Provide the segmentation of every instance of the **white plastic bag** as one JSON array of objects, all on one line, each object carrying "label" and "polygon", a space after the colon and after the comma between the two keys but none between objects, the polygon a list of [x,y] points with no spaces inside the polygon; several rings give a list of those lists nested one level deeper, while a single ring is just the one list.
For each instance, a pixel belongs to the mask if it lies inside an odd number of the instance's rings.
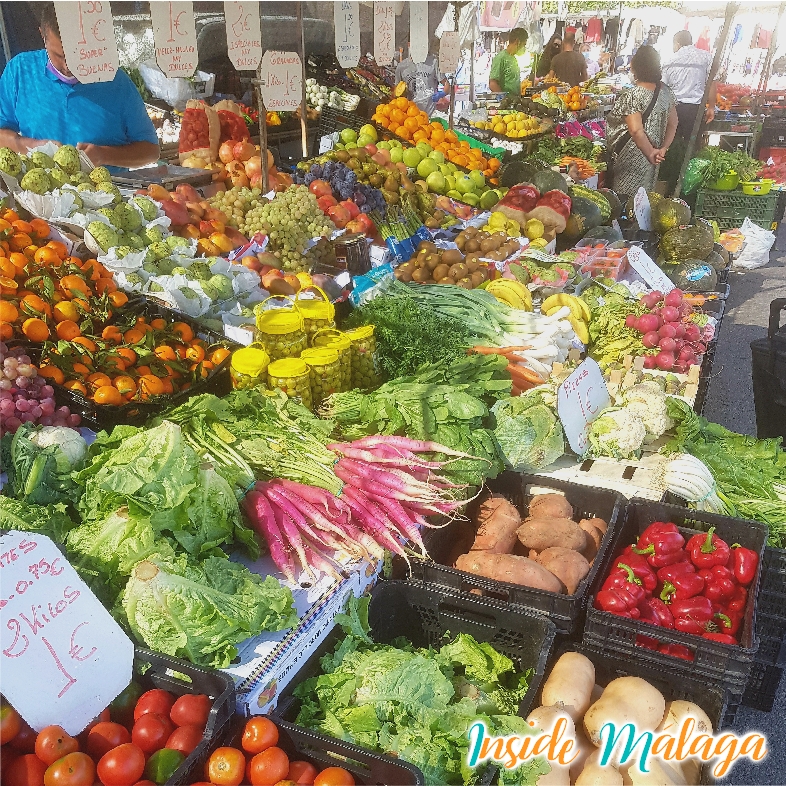
[{"label": "white plastic bag", "polygon": [[196,88],[194,81],[183,78],[170,78],[165,75],[153,59],[139,64],[139,71],[146,86],[154,97],[165,101],[176,110],[182,111],[190,99],[209,97],[213,92],[215,75],[199,71],[195,72],[194,77],[195,82],[204,83],[204,92]]},{"label": "white plastic bag", "polygon": [[759,226],[746,217],[741,227],[741,231],[745,239],[745,244],[738,258],[733,261],[732,270],[739,271],[756,269],[769,264],[769,253],[774,243],[776,238],[774,233]]}]

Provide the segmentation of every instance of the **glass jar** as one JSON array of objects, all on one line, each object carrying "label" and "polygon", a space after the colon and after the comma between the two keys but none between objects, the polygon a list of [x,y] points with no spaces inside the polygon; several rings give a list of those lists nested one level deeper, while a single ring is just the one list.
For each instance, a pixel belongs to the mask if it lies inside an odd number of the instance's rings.
[{"label": "glass jar", "polygon": [[273,361],[284,358],[296,358],[308,345],[306,333],[304,332],[303,319],[299,311],[294,308],[277,308],[256,311],[256,322],[255,341],[261,344]]},{"label": "glass jar", "polygon": [[[335,328],[335,308],[324,291],[316,286],[309,286],[301,289],[298,293],[295,302],[295,306],[303,318],[305,332],[310,340],[318,331],[330,328]],[[308,291],[316,291],[321,297],[305,299],[301,297],[303,293]]]},{"label": "glass jar", "polygon": [[341,370],[341,383],[340,392],[349,391],[352,387],[352,347],[350,339],[341,331],[334,329],[327,329],[319,331],[312,337],[312,346],[317,347],[328,347],[337,351]]},{"label": "glass jar", "polygon": [[304,361],[298,358],[282,358],[271,363],[268,367],[268,379],[271,389],[280,389],[289,397],[299,401],[303,406],[312,409],[312,400],[309,368]]},{"label": "glass jar", "polygon": [[339,391],[341,383],[341,370],[338,353],[335,349],[318,347],[305,350],[301,355],[301,359],[305,362],[309,369],[312,400],[314,407],[318,406],[329,396]]},{"label": "glass jar", "polygon": [[261,347],[250,346],[235,350],[231,355],[230,371],[234,389],[244,389],[265,385],[266,379],[266,371],[270,362],[269,354]]},{"label": "glass jar", "polygon": [[382,381],[375,368],[374,357],[376,349],[376,339],[374,335],[374,325],[367,325],[362,327],[345,331],[345,335],[350,339],[352,350],[352,386],[363,390],[374,389],[380,385]]}]

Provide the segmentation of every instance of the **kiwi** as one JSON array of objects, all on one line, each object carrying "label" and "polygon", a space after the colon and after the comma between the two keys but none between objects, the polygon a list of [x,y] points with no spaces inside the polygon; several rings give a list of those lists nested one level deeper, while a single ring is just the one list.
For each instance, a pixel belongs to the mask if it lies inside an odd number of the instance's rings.
[{"label": "kiwi", "polygon": [[473,288],[477,287],[487,279],[485,273],[479,270],[471,272],[470,280],[472,284]]},{"label": "kiwi", "polygon": [[455,241],[457,247],[460,251],[464,251],[465,243],[467,242],[465,237],[458,235]]},{"label": "kiwi", "polygon": [[479,269],[481,263],[479,261],[477,257],[473,256],[470,258],[468,256],[465,262],[470,273],[474,273],[475,271]]},{"label": "kiwi", "polygon": [[442,252],[442,261],[449,266],[460,263],[464,261],[464,257],[458,249],[449,249]]},{"label": "kiwi", "polygon": [[436,251],[437,249],[436,245],[433,242],[424,240],[419,243],[417,247],[418,254],[419,253],[424,250],[431,251]]},{"label": "kiwi", "polygon": [[441,259],[439,254],[431,253],[426,258],[426,266],[431,272],[446,260],[443,259],[445,258]]},{"label": "kiwi", "polygon": [[442,263],[432,270],[432,275],[435,281],[440,282],[448,276],[449,268],[446,264]]},{"label": "kiwi", "polygon": [[412,275],[412,280],[419,283],[423,283],[431,280],[431,271],[426,268],[418,268]]},{"label": "kiwi", "polygon": [[472,238],[479,233],[479,229],[475,226],[471,226],[467,228],[463,231],[467,238]]},{"label": "kiwi", "polygon": [[490,233],[486,231],[479,231],[477,235],[476,234],[476,239],[480,242],[491,237]]},{"label": "kiwi", "polygon": [[481,241],[480,250],[483,254],[487,254],[493,251],[495,251],[497,247],[495,241],[491,238]]},{"label": "kiwi", "polygon": [[449,285],[451,285],[455,283],[453,279],[448,276],[445,277],[437,281],[438,284]]},{"label": "kiwi", "polygon": [[467,276],[468,270],[466,264],[462,263],[457,263],[450,267],[449,276],[455,281],[457,281]]},{"label": "kiwi", "polygon": [[407,283],[411,282],[413,279],[413,275],[411,271],[403,271],[399,267],[395,272],[396,278],[401,281]]},{"label": "kiwi", "polygon": [[473,285],[470,278],[464,277],[456,282],[457,286],[467,289],[472,289]]},{"label": "kiwi", "polygon": [[405,272],[409,272],[410,274],[415,270],[416,266],[415,262],[411,260],[404,263],[397,268],[398,271]]},{"label": "kiwi", "polygon": [[478,252],[480,249],[480,242],[473,237],[473,238],[465,243],[464,249],[467,254]]}]

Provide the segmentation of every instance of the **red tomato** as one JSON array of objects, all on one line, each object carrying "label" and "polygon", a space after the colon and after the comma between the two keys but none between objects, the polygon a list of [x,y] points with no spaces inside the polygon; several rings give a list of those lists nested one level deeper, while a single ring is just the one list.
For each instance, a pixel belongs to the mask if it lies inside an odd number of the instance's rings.
[{"label": "red tomato", "polygon": [[13,762],[9,768],[3,775],[3,782],[4,786],[44,786],[44,777],[47,767],[35,754],[27,754],[20,757]]},{"label": "red tomato", "polygon": [[98,763],[97,772],[99,779],[104,786],[133,786],[143,774],[145,766],[145,754],[139,747],[132,743],[124,743],[104,754]]},{"label": "red tomato", "polygon": [[9,744],[12,748],[22,753],[34,753],[35,749],[35,742],[37,735],[35,731],[22,719],[21,729]]},{"label": "red tomato", "polygon": [[198,726],[190,725],[184,725],[175,729],[167,740],[165,747],[171,749],[180,751],[187,756],[195,749],[203,737],[203,729]]},{"label": "red tomato", "polygon": [[[157,786],[153,781],[146,780],[136,782],[133,786]],[[201,786],[201,784],[193,784],[193,786]],[[210,786],[210,784],[206,784],[205,786]]]},{"label": "red tomato", "polygon": [[149,713],[154,713],[168,718],[173,705],[175,701],[175,697],[167,691],[160,689],[152,689],[141,695],[136,704],[134,711],[134,721],[138,720],[143,715]]},{"label": "red tomato", "polygon": [[286,779],[294,782],[300,786],[311,786],[314,782],[314,780],[318,773],[317,768],[309,762],[305,761],[291,761]]},{"label": "red tomato", "polygon": [[47,768],[44,777],[44,786],[93,786],[96,774],[95,764],[87,754],[79,752],[73,752],[58,760]]},{"label": "red tomato", "polygon": [[150,754],[164,747],[167,740],[175,728],[168,717],[153,713],[146,713],[136,721],[131,733],[131,741],[140,748],[146,754]]},{"label": "red tomato", "polygon": [[314,781],[314,786],[355,786],[355,780],[351,773],[342,768],[336,767],[331,767],[323,770],[318,774]]},{"label": "red tomato", "polygon": [[114,748],[123,744],[131,742],[131,736],[128,730],[123,726],[117,723],[107,722],[102,722],[95,725],[88,734],[85,748],[87,753],[92,757],[97,760]]},{"label": "red tomato", "polygon": [[207,766],[207,773],[210,783],[220,786],[239,786],[243,781],[246,762],[244,754],[239,749],[228,747],[220,747],[211,754]]},{"label": "red tomato", "polygon": [[286,777],[289,770],[289,759],[287,755],[280,747],[270,747],[254,756],[249,763],[248,774],[252,786],[273,786]]},{"label": "red tomato", "polygon": [[0,744],[5,744],[11,741],[20,731],[22,727],[22,720],[20,716],[12,706],[3,699],[0,702]]},{"label": "red tomato", "polygon": [[203,729],[207,722],[209,713],[212,706],[212,701],[208,696],[201,694],[194,695],[186,694],[178,698],[174,703],[170,712],[170,717],[173,723],[178,726],[191,725],[196,725]]},{"label": "red tomato", "polygon": [[277,727],[270,719],[260,716],[249,719],[245,726],[241,742],[242,748],[249,753],[256,754],[276,745],[279,738],[279,733]]},{"label": "red tomato", "polygon": [[52,764],[59,759],[78,750],[78,742],[76,738],[72,737],[59,726],[53,725],[44,728],[37,736],[35,746],[35,752],[39,759],[48,766]]}]

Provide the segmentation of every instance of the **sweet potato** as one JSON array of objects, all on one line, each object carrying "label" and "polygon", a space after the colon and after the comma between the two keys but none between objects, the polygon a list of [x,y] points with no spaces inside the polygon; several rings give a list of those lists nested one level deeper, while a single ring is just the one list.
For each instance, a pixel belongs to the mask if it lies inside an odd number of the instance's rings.
[{"label": "sweet potato", "polygon": [[580,582],[589,572],[590,566],[587,560],[577,551],[560,547],[550,547],[541,552],[536,561],[556,576],[565,586],[568,594],[574,594]]},{"label": "sweet potato", "polygon": [[480,506],[477,517],[477,521],[479,525],[471,551],[486,551],[499,554],[507,554],[511,552],[517,540],[516,531],[521,523],[521,517],[516,507],[502,495],[493,495]]},{"label": "sweet potato", "polygon": [[573,508],[563,495],[555,493],[548,494],[539,494],[534,496],[530,502],[528,507],[529,517],[534,518],[572,518],[573,514]]},{"label": "sweet potato", "polygon": [[587,520],[583,518],[579,523],[579,527],[587,534],[587,543],[583,553],[587,560],[592,560],[598,552],[604,533],[590,522],[595,521],[595,519]]},{"label": "sweet potato", "polygon": [[474,551],[460,557],[456,561],[456,568],[477,575],[496,580],[559,593],[564,592],[564,587],[559,579],[553,574],[537,563],[527,558],[506,554],[496,554],[480,551]]},{"label": "sweet potato", "polygon": [[518,540],[526,547],[540,551],[556,545],[582,552],[586,546],[586,533],[573,521],[566,518],[527,518],[517,530]]},{"label": "sweet potato", "polygon": [[580,525],[585,522],[593,526],[604,534],[605,534],[608,528],[608,525],[606,521],[600,518],[593,517],[588,519],[581,519]]}]

